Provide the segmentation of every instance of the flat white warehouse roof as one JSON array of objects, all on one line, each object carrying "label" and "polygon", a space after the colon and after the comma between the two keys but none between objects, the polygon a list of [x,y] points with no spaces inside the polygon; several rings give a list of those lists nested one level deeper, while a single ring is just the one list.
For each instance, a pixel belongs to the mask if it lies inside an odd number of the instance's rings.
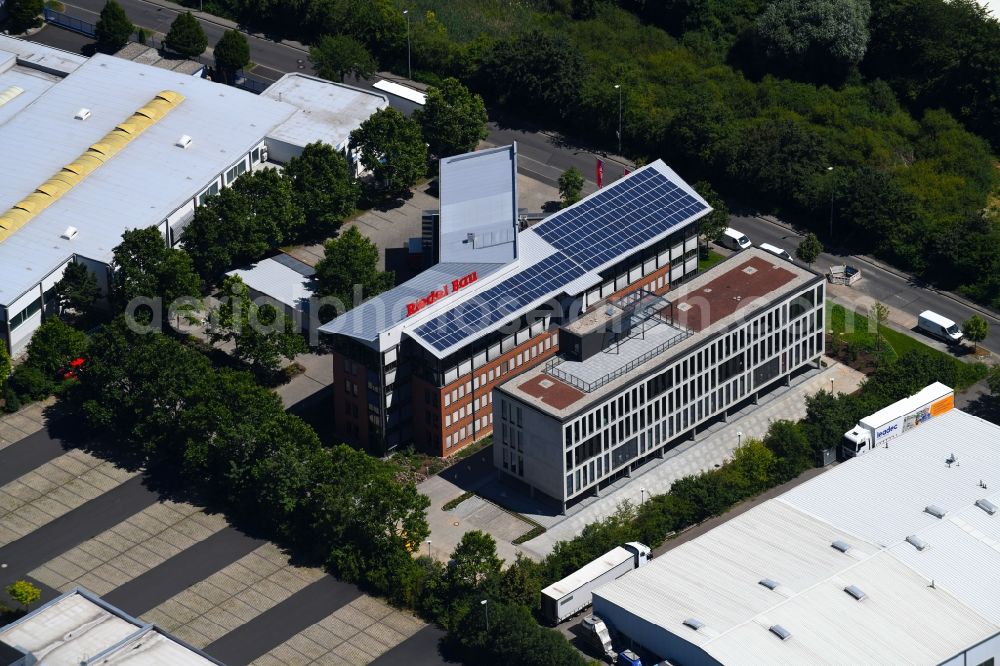
[{"label": "flat white warehouse roof", "polygon": [[[848,461],[682,545],[595,592],[595,612],[623,631],[645,632],[646,647],[690,645],[686,658],[697,652],[723,663],[809,664],[818,663],[939,663],[1000,632],[1000,512],[991,515],[976,503],[984,499],[1000,507],[1000,427],[954,409],[896,438],[889,446]],[[769,629],[778,624],[791,634],[783,641]],[[935,504],[946,512],[941,519],[924,509]],[[844,589],[853,585],[865,595],[859,601]],[[697,630],[684,623],[690,618],[704,625]],[[953,453],[958,464],[946,462]]]},{"label": "flat white warehouse roof", "polygon": [[299,110],[287,120],[268,133],[269,137],[300,147],[319,140],[340,149],[349,137],[350,133],[376,112],[389,106],[388,98],[378,93],[298,73],[287,73],[266,89],[261,96],[293,105]]},{"label": "flat white warehouse roof", "polygon": [[77,588],[40,607],[17,621],[0,630],[0,641],[29,654],[47,666],[76,666],[81,663],[130,664],[137,666],[210,666],[219,662],[163,633],[155,627],[131,617],[87,592]]},{"label": "flat white warehouse roof", "polygon": [[[24,198],[165,89],[178,92],[186,99],[6,240],[0,241],[0,305],[10,303],[75,254],[107,263],[124,230],[158,225],[259,143],[272,128],[296,113],[292,106],[209,81],[104,55],[96,55],[44,91],[32,104],[0,126],[0,215]],[[60,237],[69,225],[80,231],[72,241]],[[186,149],[174,145],[183,134],[194,139]],[[81,107],[92,111],[86,120],[74,119]],[[0,74],[0,90],[6,86],[7,75],[17,67]]]}]

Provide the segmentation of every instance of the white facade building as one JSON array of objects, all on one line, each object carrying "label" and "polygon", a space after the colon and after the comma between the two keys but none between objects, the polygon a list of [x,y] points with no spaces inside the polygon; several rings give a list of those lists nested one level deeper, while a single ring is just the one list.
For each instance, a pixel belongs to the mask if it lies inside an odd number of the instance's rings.
[{"label": "white facade building", "polygon": [[674,664],[907,664],[988,665],[1000,658],[1000,458],[1000,427],[954,409],[894,439],[891,446],[849,460],[815,478],[732,519],[701,536],[676,547],[594,593],[594,612],[629,641]]},{"label": "white facade building", "polygon": [[596,303],[585,315],[559,330],[560,358],[533,369],[499,386],[494,392],[500,426],[493,452],[495,465],[505,479],[520,481],[565,505],[595,493],[685,439],[696,436],[698,429],[764,390],[786,380],[796,370],[817,360],[824,350],[823,329],[825,286],[821,276],[758,249],[749,249],[659,297],[647,291]]},{"label": "white facade building", "polygon": [[[95,273],[102,291],[107,293],[112,252],[126,229],[158,227],[168,244],[176,245],[196,206],[254,167],[268,160],[269,143],[279,141],[284,151],[325,139],[343,128],[329,126],[331,115],[318,113],[303,127],[302,114],[309,113],[309,96],[303,92],[293,105],[181,73],[105,55],[86,58],[15,38],[0,36],[0,281],[0,340],[12,354],[23,350],[45,313],[53,310],[55,295],[52,290],[70,261],[82,262]],[[309,87],[316,110],[324,101],[318,83]]]}]

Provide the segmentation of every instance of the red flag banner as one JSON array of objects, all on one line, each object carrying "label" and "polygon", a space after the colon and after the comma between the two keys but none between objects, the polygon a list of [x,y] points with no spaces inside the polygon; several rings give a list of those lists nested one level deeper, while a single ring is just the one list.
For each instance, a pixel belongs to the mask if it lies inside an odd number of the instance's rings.
[{"label": "red flag banner", "polygon": [[623,177],[629,175],[630,172],[628,168],[623,168]]},{"label": "red flag banner", "polygon": [[603,187],[603,162],[601,159],[597,159],[596,166],[596,181],[598,188]]}]

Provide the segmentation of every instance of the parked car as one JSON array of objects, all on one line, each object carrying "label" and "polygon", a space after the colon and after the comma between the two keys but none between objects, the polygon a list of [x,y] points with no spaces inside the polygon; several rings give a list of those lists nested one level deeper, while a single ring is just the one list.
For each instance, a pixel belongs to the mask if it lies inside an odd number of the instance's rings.
[{"label": "parked car", "polygon": [[958,344],[962,341],[963,335],[961,330],[955,322],[939,314],[927,309],[918,316],[918,328],[929,335],[942,340],[950,344]]},{"label": "parked car", "polygon": [[739,231],[732,228],[727,227],[718,241],[720,245],[735,251],[739,251],[751,247],[752,244],[746,235]]},{"label": "parked car", "polygon": [[768,243],[761,243],[759,248],[773,254],[787,261],[792,261],[791,255],[783,249]]}]

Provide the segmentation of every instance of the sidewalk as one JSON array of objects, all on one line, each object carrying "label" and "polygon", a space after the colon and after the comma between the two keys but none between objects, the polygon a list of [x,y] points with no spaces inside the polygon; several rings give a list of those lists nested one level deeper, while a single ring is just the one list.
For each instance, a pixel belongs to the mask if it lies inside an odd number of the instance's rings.
[{"label": "sidewalk", "polygon": [[601,498],[589,498],[571,509],[568,517],[527,516],[547,526],[547,532],[520,546],[526,555],[539,560],[550,552],[558,541],[567,540],[579,535],[584,527],[612,515],[623,500],[638,504],[643,494],[661,494],[667,492],[676,479],[714,469],[730,457],[740,438],[737,433],[742,432],[743,437],[761,438],[772,421],[786,419],[797,420],[805,417],[805,397],[822,389],[829,390],[832,384],[836,392],[854,392],[864,375],[825,357],[828,368],[805,375],[789,388],[779,389],[763,400],[760,406],[750,405],[737,414],[731,415],[728,423],[717,424],[706,434],[700,434],[697,440],[683,442],[669,452],[665,461],[654,460],[615,487],[603,490]]},{"label": "sidewalk", "polygon": [[50,397],[43,401],[31,403],[14,413],[0,415],[0,450],[30,435],[40,431],[45,427],[44,410],[56,401],[56,397]]}]

